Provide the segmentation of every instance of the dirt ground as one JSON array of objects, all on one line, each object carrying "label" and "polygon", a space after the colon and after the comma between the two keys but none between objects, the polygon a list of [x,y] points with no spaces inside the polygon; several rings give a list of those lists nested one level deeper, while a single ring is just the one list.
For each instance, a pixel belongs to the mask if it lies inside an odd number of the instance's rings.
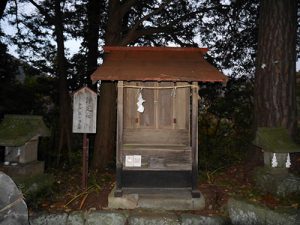
[{"label": "dirt ground", "polygon": [[[206,204],[205,209],[200,211],[194,211],[195,214],[210,215],[216,214],[221,215],[225,213],[225,206],[230,196],[237,196],[248,199],[250,201],[258,202],[268,207],[273,208],[284,205],[287,207],[299,208],[300,204],[297,199],[290,198],[291,200],[280,199],[270,194],[263,194],[256,190],[253,182],[251,179],[251,173],[256,166],[262,166],[262,161],[254,158],[250,161],[244,162],[225,168],[219,170],[203,172],[200,176],[199,181],[199,189],[205,198]],[[31,208],[30,212],[38,211],[59,212],[69,212],[75,210],[95,210],[105,209],[107,206],[108,195],[113,187],[115,180],[115,172],[108,170],[101,173],[89,175],[89,185],[87,190],[83,191],[81,187],[81,173],[79,169],[74,168],[67,171],[55,171],[55,186],[52,195],[46,198],[41,201],[38,208]],[[293,168],[296,172],[300,171],[300,154],[292,160],[295,162]]]}]

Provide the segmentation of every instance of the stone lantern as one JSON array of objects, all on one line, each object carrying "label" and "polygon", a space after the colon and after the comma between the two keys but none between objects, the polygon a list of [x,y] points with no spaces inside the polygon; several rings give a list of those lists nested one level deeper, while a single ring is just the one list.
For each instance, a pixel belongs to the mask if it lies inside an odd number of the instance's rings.
[{"label": "stone lantern", "polygon": [[287,129],[283,128],[270,128],[262,127],[257,129],[256,136],[253,144],[259,147],[263,151],[264,157],[264,168],[257,168],[254,174],[254,179],[258,188],[265,192],[274,194],[280,196],[285,196],[290,193],[300,192],[300,178],[291,173],[289,173],[288,169],[292,164],[290,156],[291,153],[300,152],[300,146],[295,143],[291,138],[288,133]]},{"label": "stone lantern", "polygon": [[257,129],[256,136],[255,141],[254,139],[254,144],[262,149],[264,156],[264,165],[268,167],[281,169],[286,168],[290,168],[291,164],[290,153],[300,152],[300,146],[295,143],[290,137],[286,129],[282,128],[266,128],[262,127]]},{"label": "stone lantern", "polygon": [[44,169],[44,163],[37,160],[38,152],[38,147],[39,137],[44,136],[50,136],[50,132],[44,123],[41,116],[23,115],[6,115],[0,125],[0,145],[5,147],[5,151],[3,167],[4,171],[11,176],[30,175],[34,175],[38,174],[43,173]]}]

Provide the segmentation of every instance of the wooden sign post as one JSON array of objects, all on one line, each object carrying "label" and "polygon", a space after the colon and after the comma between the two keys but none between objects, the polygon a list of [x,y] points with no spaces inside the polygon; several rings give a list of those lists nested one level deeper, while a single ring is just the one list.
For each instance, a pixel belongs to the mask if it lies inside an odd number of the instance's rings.
[{"label": "wooden sign post", "polygon": [[88,157],[89,141],[87,137],[87,133],[96,133],[96,126],[97,104],[97,94],[93,91],[87,87],[83,87],[74,93],[73,100],[73,133],[83,133],[83,157],[82,180],[82,188],[87,189],[88,165]]}]

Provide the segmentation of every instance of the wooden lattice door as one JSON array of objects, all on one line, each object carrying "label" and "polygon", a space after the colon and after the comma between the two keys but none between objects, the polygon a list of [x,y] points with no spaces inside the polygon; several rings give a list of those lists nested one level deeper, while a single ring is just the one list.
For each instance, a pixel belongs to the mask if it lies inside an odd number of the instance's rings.
[{"label": "wooden lattice door", "polygon": [[[190,105],[190,88],[176,88],[180,85],[181,87],[185,83],[163,82],[128,82],[124,84],[130,88],[125,88],[124,93],[124,143],[158,145],[162,144],[177,145],[189,145],[189,127],[190,121],[189,117]],[[141,93],[145,101],[143,104],[144,108],[144,112],[138,112],[136,103],[139,93]],[[134,87],[142,87],[140,88],[132,88]]]}]

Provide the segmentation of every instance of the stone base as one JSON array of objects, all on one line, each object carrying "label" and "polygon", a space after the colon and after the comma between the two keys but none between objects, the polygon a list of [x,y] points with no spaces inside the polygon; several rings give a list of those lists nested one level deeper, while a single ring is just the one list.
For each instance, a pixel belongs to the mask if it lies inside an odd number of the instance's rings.
[{"label": "stone base", "polygon": [[14,178],[18,178],[24,176],[33,176],[41,174],[45,173],[44,172],[44,162],[42,161],[35,161],[30,163],[22,164],[20,163],[14,166],[12,165],[7,165],[9,166],[3,165],[1,168],[1,170],[10,176]]},{"label": "stone base", "polygon": [[205,200],[203,195],[200,196],[200,198],[192,198],[191,190],[187,189],[123,189],[123,195],[120,197],[114,197],[115,187],[111,192],[108,197],[108,208],[113,209],[132,209],[141,208],[148,209],[171,210],[202,210],[205,206]]}]

